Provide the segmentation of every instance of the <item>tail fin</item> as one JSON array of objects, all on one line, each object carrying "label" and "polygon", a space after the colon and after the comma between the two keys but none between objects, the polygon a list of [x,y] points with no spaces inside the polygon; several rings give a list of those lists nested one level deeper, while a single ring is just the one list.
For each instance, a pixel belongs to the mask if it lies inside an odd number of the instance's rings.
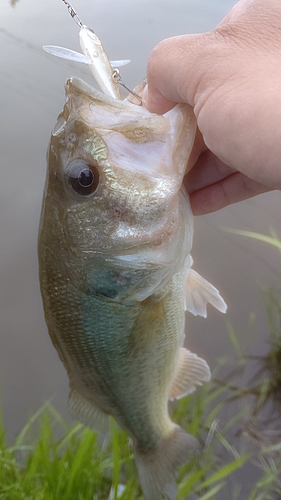
[{"label": "tail fin", "polygon": [[135,458],[139,479],[144,496],[146,500],[162,500],[163,496],[169,500],[175,500],[177,492],[177,485],[175,476],[178,467],[184,464],[187,460],[191,458],[192,454],[200,449],[197,439],[187,433],[180,427],[175,425],[174,432],[159,445],[157,449],[152,451],[147,454],[141,454],[136,451]]}]

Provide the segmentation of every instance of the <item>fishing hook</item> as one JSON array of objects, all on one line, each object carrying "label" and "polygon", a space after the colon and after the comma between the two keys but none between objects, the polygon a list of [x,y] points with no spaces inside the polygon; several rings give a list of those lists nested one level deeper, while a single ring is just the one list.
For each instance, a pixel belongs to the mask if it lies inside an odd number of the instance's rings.
[{"label": "fishing hook", "polygon": [[118,69],[114,69],[112,74],[112,78],[120,85],[123,87],[139,101],[139,105],[142,105],[142,98],[137,94],[125,85],[121,77],[120,73]]}]

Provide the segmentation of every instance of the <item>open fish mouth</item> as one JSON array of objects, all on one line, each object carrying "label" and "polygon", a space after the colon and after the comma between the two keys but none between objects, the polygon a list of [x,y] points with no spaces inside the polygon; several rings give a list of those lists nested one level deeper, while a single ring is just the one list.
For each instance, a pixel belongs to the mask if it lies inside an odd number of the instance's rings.
[{"label": "open fish mouth", "polygon": [[[173,192],[179,191],[186,168],[186,161],[193,143],[196,122],[191,107],[179,104],[174,108],[163,115],[158,115],[151,113],[142,106],[138,106],[126,99],[120,100],[104,94],[80,79],[72,77],[68,79],[65,86],[66,96],[66,103],[64,115],[64,119],[68,118],[70,111],[72,111],[89,126],[97,130],[107,143],[111,153],[115,158],[119,167],[123,169],[128,169],[137,174],[161,177],[167,185],[173,182]],[[145,82],[141,82],[141,88],[144,88]]]},{"label": "open fish mouth", "polygon": [[[119,99],[105,94],[96,88],[87,83],[81,79],[76,77],[71,77],[67,79],[65,86],[66,95],[79,96],[77,95],[87,97],[96,104],[109,104],[116,108],[116,113],[118,113],[118,110],[124,109],[124,104],[128,105],[128,111],[133,109],[140,108],[139,115],[142,115],[144,110],[149,114],[151,113],[143,107],[139,107],[139,101],[137,107],[133,97],[129,96]],[[136,88],[140,94],[142,92],[146,84],[146,80],[143,80]]]},{"label": "open fish mouth", "polygon": [[[106,253],[114,250],[119,253],[127,249],[129,254],[139,248],[159,256],[166,246],[172,247],[172,240],[177,237],[182,217],[179,201],[179,195],[188,157],[195,131],[195,119],[190,107],[179,105],[164,115],[157,115],[126,100],[120,100],[104,94],[78,78],[69,78],[65,84],[66,100],[64,108],[53,131],[54,145],[51,149],[56,149],[61,162],[60,173],[64,178],[70,166],[80,158],[84,161],[94,162],[99,170],[100,183],[94,198],[88,197],[89,205],[93,204],[93,210],[87,209],[89,215],[85,218],[84,229],[78,227],[78,233],[72,234],[73,248],[77,244],[81,250],[89,251],[99,243]],[[90,235],[93,222],[98,217],[100,239],[97,243],[95,233],[89,247],[90,236],[83,245],[83,232],[87,225],[87,231]],[[63,233],[68,237],[78,212],[69,210]],[[98,198],[104,197],[104,203],[99,209]],[[192,227],[191,216],[188,225]],[[78,205],[80,201],[75,193]]]}]

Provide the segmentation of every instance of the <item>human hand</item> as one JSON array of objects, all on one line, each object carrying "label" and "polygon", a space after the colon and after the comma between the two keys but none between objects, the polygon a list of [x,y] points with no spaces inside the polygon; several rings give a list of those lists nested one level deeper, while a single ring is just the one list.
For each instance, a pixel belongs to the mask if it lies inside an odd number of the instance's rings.
[{"label": "human hand", "polygon": [[237,3],[214,31],[197,35],[184,35],[164,40],[154,48],[149,59],[147,71],[148,83],[143,97],[145,106],[151,111],[161,114],[169,110],[178,102],[185,102],[192,105],[197,119],[198,129],[192,153],[188,163],[188,173],[185,178],[185,184],[190,196],[191,205],[195,216],[217,210],[225,206],[273,189],[281,189],[281,143],[280,138],[281,118],[281,0],[243,0]]}]

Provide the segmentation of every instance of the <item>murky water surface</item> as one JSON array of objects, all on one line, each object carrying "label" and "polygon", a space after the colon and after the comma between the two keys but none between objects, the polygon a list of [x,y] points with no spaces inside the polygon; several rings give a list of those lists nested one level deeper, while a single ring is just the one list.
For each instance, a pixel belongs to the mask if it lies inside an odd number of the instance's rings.
[{"label": "murky water surface", "polygon": [[[51,398],[58,409],[66,415],[68,384],[65,372],[49,339],[43,317],[37,273],[36,239],[45,173],[45,155],[51,130],[64,102],[64,82],[69,75],[76,75],[93,84],[91,75],[87,68],[51,57],[40,48],[45,44],[59,45],[78,50],[78,28],[69,16],[61,0],[20,0],[13,9],[8,0],[2,0],[0,16],[0,88],[1,132],[0,137],[1,165],[0,206],[1,264],[0,271],[1,303],[0,387],[6,427],[11,436],[17,433],[26,420],[46,399]],[[231,355],[231,348],[227,333],[226,320],[231,323],[245,347],[254,340],[253,353],[264,353],[267,348],[267,320],[258,284],[278,283],[280,275],[280,256],[275,250],[260,243],[224,232],[223,226],[266,233],[271,225],[280,235],[280,193],[274,192],[227,208],[216,213],[196,219],[193,255],[196,269],[219,289],[229,306],[227,318],[211,309],[207,320],[188,317],[188,346],[207,360],[211,366],[215,365],[216,358],[226,353]],[[163,38],[177,34],[202,32],[214,27],[235,2],[231,0],[125,0],[80,0],[72,2],[84,23],[93,28],[101,39],[111,59],[131,58],[131,64],[122,70],[123,79],[132,87],[145,76],[147,58],[154,45]],[[247,327],[250,314],[256,316],[255,338]]]}]

